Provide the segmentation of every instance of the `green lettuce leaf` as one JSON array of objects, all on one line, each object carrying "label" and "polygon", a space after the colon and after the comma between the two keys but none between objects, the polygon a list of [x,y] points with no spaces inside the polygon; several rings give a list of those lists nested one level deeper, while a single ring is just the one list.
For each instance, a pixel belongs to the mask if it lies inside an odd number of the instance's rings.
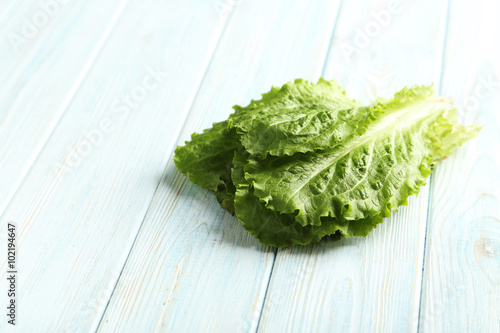
[{"label": "green lettuce leaf", "polygon": [[268,154],[279,156],[292,155],[298,152],[307,152],[319,149],[329,148],[365,131],[367,126],[381,110],[372,106],[364,107],[354,100],[349,99],[345,93],[335,81],[328,81],[321,79],[316,85],[301,79],[288,83],[281,88],[274,88],[268,93],[262,95],[262,99],[257,101],[253,100],[247,107],[234,106],[235,112],[229,118],[229,126],[235,128],[240,137],[241,143],[250,154],[264,157]]},{"label": "green lettuce leaf", "polygon": [[225,208],[234,215],[234,198],[235,188],[231,179],[231,169],[233,156],[235,151],[240,145],[235,131],[228,128],[227,121],[214,123],[212,128],[206,130],[201,134],[196,133],[192,134],[191,141],[187,142],[185,146],[178,146],[175,152],[174,161],[177,167],[180,172],[186,174],[191,182],[214,193],[221,206]]},{"label": "green lettuce leaf", "polygon": [[477,135],[481,126],[464,127],[459,124],[456,110],[448,100],[435,96],[431,86],[418,86],[403,89],[390,99],[378,99],[371,105],[363,106],[347,97],[334,81],[320,80],[316,85],[300,79],[279,88],[274,87],[258,101],[253,101],[246,107],[234,106],[235,111],[227,121],[214,124],[212,128],[194,136],[182,147],[177,147],[174,160],[180,172],[187,174],[192,182],[212,192],[221,205],[240,220],[244,228],[266,245],[285,246],[315,242],[330,234],[334,240],[340,237],[365,236],[394,211],[407,204],[409,195],[417,194],[429,175],[434,164],[451,153],[452,149]]},{"label": "green lettuce leaf", "polygon": [[326,236],[332,235],[331,240],[339,240],[342,236],[347,238],[353,236],[366,236],[377,224],[382,222],[382,216],[355,221],[348,221],[344,219],[322,218],[322,224],[318,226],[309,225],[304,227],[296,221],[294,214],[281,214],[266,208],[264,203],[260,201],[254,194],[252,188],[244,176],[244,167],[247,162],[248,157],[235,152],[233,163],[232,176],[233,181],[236,187],[236,193],[234,203],[237,218],[241,221],[244,228],[255,237],[264,245],[270,245],[278,247],[289,246],[297,244],[304,245],[318,241]]},{"label": "green lettuce leaf", "polygon": [[435,161],[447,154],[451,153],[451,149],[477,135],[480,126],[463,127],[459,124],[456,113],[450,102],[441,98],[431,96],[432,91],[430,87],[417,87],[413,89],[405,89],[398,93],[393,100],[377,105],[386,112],[380,113],[378,119],[372,123],[363,135],[353,137],[332,148],[307,153],[281,157],[269,156],[265,159],[251,157],[245,168],[245,178],[253,186],[255,195],[270,209],[285,214],[296,214],[296,220],[302,225],[321,225],[322,217],[344,218],[348,220],[357,220],[377,216],[387,217],[401,205],[407,205],[407,198],[413,194],[417,194],[431,172],[430,168]]}]

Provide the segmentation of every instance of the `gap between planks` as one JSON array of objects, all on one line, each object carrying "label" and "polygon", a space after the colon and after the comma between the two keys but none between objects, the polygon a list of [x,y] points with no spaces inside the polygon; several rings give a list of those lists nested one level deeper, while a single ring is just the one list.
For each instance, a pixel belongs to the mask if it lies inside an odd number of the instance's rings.
[{"label": "gap between planks", "polygon": [[[269,288],[276,259],[280,250],[277,248],[273,248],[273,261],[271,267],[271,271],[268,278],[265,289],[265,293],[262,302],[260,305],[260,312],[258,316],[257,322],[254,333],[259,332],[259,327],[264,309],[267,298]],[[323,77],[325,72],[326,66],[329,56],[338,21],[344,0],[340,0],[336,12],[334,19],[333,27],[328,41],[329,41],[328,47],[324,59],[320,76]],[[253,325],[250,327],[254,327]]]},{"label": "gap between planks", "polygon": [[[417,312],[417,332],[420,332],[421,326],[420,327],[421,321],[422,304],[423,288],[425,267],[425,263],[427,244],[427,232],[430,228],[429,224],[430,222],[430,215],[431,213],[429,208],[431,203],[431,197],[433,181],[433,172],[429,177],[427,205],[427,210],[424,237],[423,251],[422,258],[422,266],[420,277],[420,282],[419,303],[418,301],[419,306]],[[448,33],[450,18],[450,12],[451,0],[447,0],[446,15],[444,33],[442,46],[440,70],[440,76],[438,86],[438,94],[441,94],[442,92],[444,69],[445,58]]]},{"label": "gap between planks", "polygon": [[[201,78],[195,92],[191,98],[188,109],[176,133],[174,134],[172,142],[174,143],[166,150],[173,152],[169,155],[173,154],[175,146],[179,139],[183,129],[186,125],[187,120],[193,108],[193,105],[202,86],[209,68],[220,42],[231,16],[234,11],[230,11],[223,19],[224,20],[222,29],[221,29],[214,46],[211,52],[209,60],[204,70]],[[165,169],[156,186],[156,188],[149,204],[145,212],[141,222],[125,260],[108,299],[96,326],[91,329],[95,332],[98,332],[106,312],[120,280],[123,272],[127,264],[131,254],[136,244],[137,239],[143,227],[144,222],[153,202],[155,196],[168,170]],[[276,255],[276,253],[273,258],[273,266]],[[182,188],[182,184],[180,188]]]}]

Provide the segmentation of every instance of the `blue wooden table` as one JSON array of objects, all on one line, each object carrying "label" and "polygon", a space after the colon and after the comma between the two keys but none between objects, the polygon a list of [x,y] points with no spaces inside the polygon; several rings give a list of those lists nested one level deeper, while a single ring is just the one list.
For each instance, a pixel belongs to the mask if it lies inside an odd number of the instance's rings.
[{"label": "blue wooden table", "polygon": [[[118,0],[114,1],[0,0],[0,247],[6,249],[8,223],[16,225],[17,310],[16,327],[7,323],[8,288],[7,252],[0,258],[1,332],[363,332],[500,332],[500,1],[487,0],[371,0],[182,0]],[[270,88],[298,78],[316,81],[320,77],[338,80],[351,96],[367,102],[376,95],[389,96],[406,85],[433,83],[439,94],[454,98],[464,124],[483,123],[482,133],[437,166],[427,186],[404,207],[366,237],[280,249],[262,246],[219,206],[211,194],[191,184],[173,165],[173,150],[193,133],[227,117],[235,104],[245,105]]]}]

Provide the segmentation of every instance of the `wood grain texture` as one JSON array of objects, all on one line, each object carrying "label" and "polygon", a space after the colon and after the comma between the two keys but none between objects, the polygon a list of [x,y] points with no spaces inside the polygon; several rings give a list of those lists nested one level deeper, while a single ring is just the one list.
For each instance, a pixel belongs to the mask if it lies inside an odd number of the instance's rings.
[{"label": "wood grain texture", "polygon": [[500,47],[496,42],[500,28],[498,17],[500,6],[497,2],[485,1],[472,2],[464,1],[452,1],[444,66],[443,94],[451,96],[462,106],[462,119],[468,123],[482,123],[484,127],[478,137],[456,150],[456,154],[438,165],[431,188],[424,277],[420,321],[421,332],[500,332],[500,158],[498,154],[500,146]]},{"label": "wood grain texture", "polygon": [[[193,185],[178,173],[171,158],[123,273],[100,326],[100,331],[146,331],[159,330],[169,332],[255,332],[257,325],[274,259],[274,250],[263,246],[240,226],[238,221],[220,209],[212,195]],[[225,119],[232,112],[231,105],[244,104],[276,85],[298,77],[318,80],[326,56],[339,3],[330,1],[296,1],[292,8],[287,1],[238,1],[215,54],[179,140],[180,144],[194,131],[199,132],[213,121]]]},{"label": "wood grain texture", "polygon": [[[4,210],[47,141],[59,121],[66,111],[76,92],[81,85],[99,52],[123,11],[127,1],[121,1],[105,3],[93,0],[83,2],[73,1],[61,4],[55,0],[42,2],[31,0],[12,2],[0,12],[0,80],[2,84],[0,91],[0,170],[0,216]],[[51,4],[44,7],[39,3]],[[90,27],[88,22],[94,22]]]},{"label": "wood grain texture", "polygon": [[[124,12],[58,125],[2,217],[2,227],[10,220],[17,222],[20,232],[18,240],[20,274],[18,286],[20,292],[18,301],[22,306],[17,329],[27,332],[83,332],[95,330],[100,320],[158,184],[163,170],[223,29],[226,19],[217,15],[211,2],[194,0],[181,2],[131,1]],[[2,269],[0,288],[7,290],[5,275],[5,256],[0,259]],[[1,320],[0,331],[6,329],[6,322]]]},{"label": "wood grain texture", "polygon": [[[323,242],[305,247],[295,247],[278,251],[259,327],[259,332],[300,332],[311,331],[356,332],[379,331],[397,332],[417,330],[428,196],[428,187],[423,187],[418,197],[411,198],[409,207],[404,207],[365,238],[353,238],[339,242]],[[389,12],[390,1],[347,1],[342,4],[338,25],[324,74],[325,78],[336,78],[346,85],[348,94],[367,101],[376,93],[387,97],[406,85],[439,83],[445,29],[447,5],[446,1],[429,1],[402,1],[399,9],[390,14],[390,22],[384,26],[379,22],[380,31],[364,43],[357,42],[359,31],[374,26],[381,11]],[[355,53],[348,55],[349,45],[358,49]]]}]

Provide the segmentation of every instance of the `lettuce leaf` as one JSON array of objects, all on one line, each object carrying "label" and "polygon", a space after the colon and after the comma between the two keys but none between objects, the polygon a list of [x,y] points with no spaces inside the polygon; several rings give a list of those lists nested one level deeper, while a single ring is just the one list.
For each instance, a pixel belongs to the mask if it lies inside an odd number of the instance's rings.
[{"label": "lettuce leaf", "polygon": [[265,159],[250,158],[245,170],[245,177],[254,188],[254,194],[264,202],[267,208],[284,213],[295,213],[297,221],[302,225],[321,225],[321,216],[343,217],[349,220],[356,220],[379,215],[386,217],[391,215],[390,211],[402,205],[407,205],[407,199],[410,195],[417,194],[431,172],[430,168],[438,159],[451,152],[451,148],[475,136],[480,128],[479,126],[464,127],[458,124],[457,112],[447,100],[429,95],[429,90],[418,87],[414,89],[406,89],[397,94],[393,100],[378,106],[384,110],[363,135],[355,136],[335,147],[313,152],[283,157],[269,157]]},{"label": "lettuce leaf", "polygon": [[175,164],[180,172],[186,174],[191,182],[214,193],[219,203],[231,213],[234,214],[234,198],[235,188],[231,179],[231,170],[234,153],[240,144],[236,135],[235,131],[229,129],[226,121],[214,123],[212,128],[206,130],[201,134],[193,133],[190,142],[186,142],[185,146],[176,148],[174,159]]},{"label": "lettuce leaf", "polygon": [[241,221],[244,228],[266,245],[285,246],[315,242],[328,235],[334,238],[366,235],[401,205],[408,205],[408,197],[419,192],[435,163],[451,153],[451,149],[476,136],[481,126],[464,127],[459,124],[456,110],[449,100],[435,96],[431,86],[417,86],[403,89],[390,99],[378,99],[371,105],[363,106],[348,97],[335,81],[321,80],[316,84],[301,80],[286,84],[281,88],[273,88],[258,101],[253,101],[246,107],[234,106],[235,111],[227,121],[218,123],[201,134],[193,134],[191,141],[176,149],[174,160],[179,170],[188,175],[192,182],[214,193],[220,204]]},{"label": "lettuce leaf", "polygon": [[316,226],[309,225],[304,227],[296,221],[294,214],[283,214],[269,209],[253,194],[254,190],[247,181],[244,176],[244,166],[247,162],[248,157],[235,152],[233,163],[232,178],[236,188],[236,193],[234,202],[237,217],[242,223],[244,228],[255,237],[259,239],[261,243],[278,247],[288,246],[297,244],[306,245],[312,242],[316,242],[326,236],[333,235],[332,239],[338,240],[342,237],[361,236],[366,236],[378,223],[382,222],[382,218],[378,217],[355,221],[348,221],[344,219],[323,218],[323,224]]},{"label": "lettuce leaf", "polygon": [[316,85],[299,79],[286,84],[281,88],[274,88],[268,93],[262,95],[262,99],[258,101],[253,101],[246,107],[234,106],[235,112],[229,118],[229,126],[235,128],[243,145],[250,154],[264,157],[268,154],[279,156],[292,155],[298,152],[306,152],[331,147],[357,134],[362,134],[379,110],[373,107],[364,107],[354,100],[349,99],[345,93],[335,81],[328,81],[321,79]]}]

